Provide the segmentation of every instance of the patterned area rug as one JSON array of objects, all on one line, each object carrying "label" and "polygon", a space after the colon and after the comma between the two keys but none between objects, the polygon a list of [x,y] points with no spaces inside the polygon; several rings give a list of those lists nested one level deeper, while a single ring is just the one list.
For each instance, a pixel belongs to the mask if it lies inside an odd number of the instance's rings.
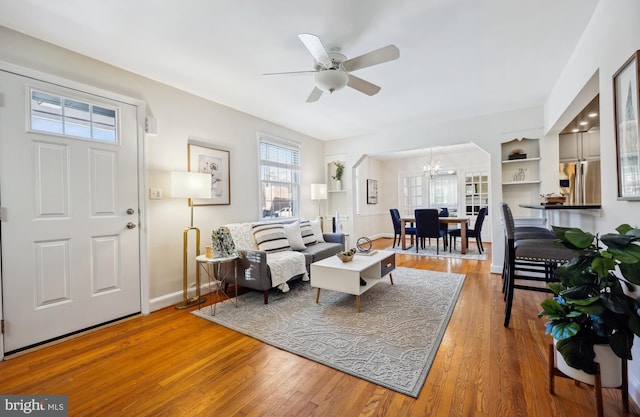
[{"label": "patterned area rug", "polygon": [[488,260],[486,249],[483,254],[480,254],[476,246],[472,244],[470,244],[466,254],[462,254],[460,251],[460,245],[458,241],[457,249],[450,252],[447,248],[446,252],[442,247],[441,243],[438,254],[436,254],[436,247],[434,242],[432,241],[433,244],[423,249],[421,248],[416,254],[416,247],[413,246],[408,249],[404,250],[398,244],[395,248],[391,247],[383,249],[386,251],[392,251],[400,254],[424,256],[467,259],[476,260]]},{"label": "patterned area rug", "polygon": [[291,285],[291,291],[287,293],[273,291],[266,306],[260,292],[250,292],[239,296],[238,308],[228,301],[217,304],[215,317],[209,307],[193,311],[195,315],[222,325],[271,345],[379,385],[416,398],[423,385],[451,316],[464,281],[465,275],[399,267],[392,272],[394,285],[386,277],[361,296],[361,313],[356,313],[355,296],[322,289],[319,305],[315,303],[316,290],[307,282],[299,281]]}]

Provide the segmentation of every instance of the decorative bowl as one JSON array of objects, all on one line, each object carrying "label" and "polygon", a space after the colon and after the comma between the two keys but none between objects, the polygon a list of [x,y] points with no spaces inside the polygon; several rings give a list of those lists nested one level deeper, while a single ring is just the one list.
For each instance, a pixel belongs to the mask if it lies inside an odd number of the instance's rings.
[{"label": "decorative bowl", "polygon": [[335,255],[343,262],[348,262],[353,260],[354,254],[352,254],[348,255],[342,252],[338,253]]}]

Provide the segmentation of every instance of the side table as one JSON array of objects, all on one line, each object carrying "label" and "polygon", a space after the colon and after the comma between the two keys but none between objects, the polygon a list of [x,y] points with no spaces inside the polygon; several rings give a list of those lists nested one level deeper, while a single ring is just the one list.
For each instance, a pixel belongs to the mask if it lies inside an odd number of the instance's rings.
[{"label": "side table", "polygon": [[[196,274],[197,278],[199,278],[200,268],[207,274],[210,292],[212,292],[212,285],[215,286],[215,291],[216,295],[222,294],[237,307],[237,263],[238,255],[222,258],[209,258],[204,255],[200,255],[196,257],[196,262],[198,266]],[[221,265],[232,262],[233,262],[235,291],[236,291],[235,301],[232,301],[228,294],[224,291],[224,283],[223,278],[220,274]],[[216,301],[209,306],[213,316],[215,316],[216,305]]]}]

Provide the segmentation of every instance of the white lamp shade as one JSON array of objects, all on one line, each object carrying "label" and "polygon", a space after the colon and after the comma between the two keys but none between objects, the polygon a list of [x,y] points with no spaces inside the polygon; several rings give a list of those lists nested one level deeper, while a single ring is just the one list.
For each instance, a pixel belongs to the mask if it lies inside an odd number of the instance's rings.
[{"label": "white lamp shade", "polygon": [[325,184],[311,184],[311,199],[314,200],[323,200],[327,199],[327,185]]},{"label": "white lamp shade", "polygon": [[315,74],[315,82],[317,87],[322,90],[332,92],[340,89],[346,86],[348,82],[348,75],[344,71],[340,70],[329,69],[327,70],[320,71]]},{"label": "white lamp shade", "polygon": [[207,173],[189,172],[173,171],[171,174],[171,196],[174,198],[211,198],[211,175]]}]

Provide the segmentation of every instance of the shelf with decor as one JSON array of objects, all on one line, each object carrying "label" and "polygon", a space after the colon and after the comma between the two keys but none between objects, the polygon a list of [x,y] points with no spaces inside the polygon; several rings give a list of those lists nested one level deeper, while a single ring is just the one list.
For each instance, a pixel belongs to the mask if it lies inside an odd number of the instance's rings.
[{"label": "shelf with decor", "polygon": [[[531,212],[519,206],[519,204],[529,204],[533,202],[538,201],[540,192],[540,152],[538,139],[521,138],[517,138],[501,144],[502,180],[502,191],[503,195],[502,200],[508,204],[516,217],[531,217]],[[539,217],[539,212],[534,214]]]},{"label": "shelf with decor", "polygon": [[335,217],[337,213],[340,217],[339,222],[343,232],[348,222],[348,218],[346,217],[348,204],[347,197],[346,177],[345,167],[346,163],[341,157],[327,162],[327,175],[328,193],[326,225],[325,230],[330,232],[334,230],[335,224]]}]

